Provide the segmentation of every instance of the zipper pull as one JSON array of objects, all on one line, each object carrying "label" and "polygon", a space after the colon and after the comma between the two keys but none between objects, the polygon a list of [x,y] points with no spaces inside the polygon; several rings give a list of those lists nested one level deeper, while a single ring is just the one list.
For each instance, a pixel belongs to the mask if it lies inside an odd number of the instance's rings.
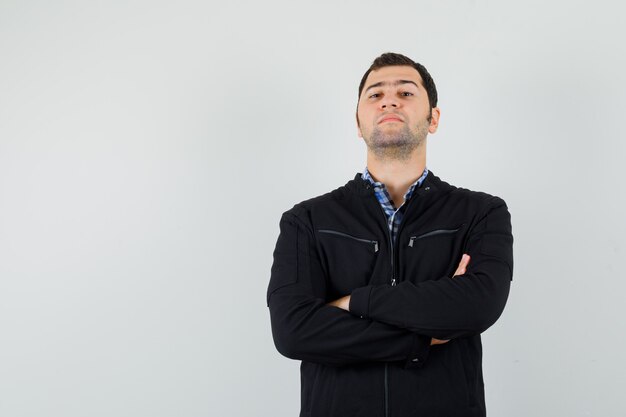
[{"label": "zipper pull", "polygon": [[392,286],[395,286],[396,284],[396,279],[394,278],[392,278],[391,283]]},{"label": "zipper pull", "polygon": [[417,236],[412,236],[410,239],[408,246],[411,247],[413,247],[413,243],[416,237]]},{"label": "zipper pull", "polygon": [[378,252],[378,241],[372,241],[374,244],[374,252]]}]

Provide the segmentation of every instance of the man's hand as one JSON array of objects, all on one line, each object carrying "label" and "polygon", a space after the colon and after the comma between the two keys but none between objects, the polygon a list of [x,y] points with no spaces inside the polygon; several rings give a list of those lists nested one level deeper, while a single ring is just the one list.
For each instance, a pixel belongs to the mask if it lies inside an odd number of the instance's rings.
[{"label": "man's hand", "polygon": [[459,275],[465,274],[467,265],[468,265],[470,258],[471,257],[467,254],[463,254],[460,262],[453,276],[453,277]]},{"label": "man's hand", "polygon": [[[454,276],[465,274],[467,265],[468,265],[470,258],[471,257],[467,254],[463,254],[462,258],[452,278],[454,278]],[[435,345],[447,343],[450,340],[443,340],[432,338],[431,341],[431,345]]]},{"label": "man's hand", "polygon": [[[327,303],[327,305],[335,306],[345,310],[349,312],[350,295],[347,295],[331,302]],[[453,276],[465,274],[467,266],[471,257],[467,254],[463,254],[462,258]],[[443,340],[432,338],[431,341],[431,345],[435,345],[447,343],[450,340]]]},{"label": "man's hand", "polygon": [[345,310],[349,312],[349,309],[350,295],[348,295],[328,303],[327,305],[335,306]]}]

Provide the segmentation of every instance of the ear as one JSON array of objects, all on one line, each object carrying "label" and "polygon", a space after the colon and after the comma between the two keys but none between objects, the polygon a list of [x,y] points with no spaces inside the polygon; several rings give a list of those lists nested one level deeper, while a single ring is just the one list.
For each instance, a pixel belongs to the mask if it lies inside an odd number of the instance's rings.
[{"label": "ear", "polygon": [[357,133],[359,138],[362,138],[362,131],[361,131],[358,117],[358,113],[356,116],[357,128]]},{"label": "ear", "polygon": [[432,115],[428,131],[432,134],[436,132],[439,124],[440,115],[440,111],[439,107],[436,107],[432,108]]}]

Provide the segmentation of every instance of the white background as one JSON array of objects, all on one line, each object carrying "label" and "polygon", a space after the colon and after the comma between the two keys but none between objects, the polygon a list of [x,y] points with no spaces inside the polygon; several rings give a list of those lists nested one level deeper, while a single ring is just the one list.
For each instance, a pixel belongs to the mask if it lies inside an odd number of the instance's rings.
[{"label": "white background", "polygon": [[626,385],[624,317],[624,191],[626,48],[620,2],[544,1],[400,1],[266,2],[156,1],[0,1],[0,6],[0,414],[4,417],[57,416],[296,416],[299,411],[299,362],[284,358],[274,349],[265,297],[280,215],[296,203],[342,185],[365,167],[366,145],[357,137],[354,117],[359,79],[376,56],[387,51],[400,52],[427,66],[437,84],[442,112],[440,130],[428,138],[428,169],[451,184],[498,195],[507,202],[512,216],[515,264],[511,295],[502,317],[483,336],[487,407],[489,416],[624,416],[623,390]]}]

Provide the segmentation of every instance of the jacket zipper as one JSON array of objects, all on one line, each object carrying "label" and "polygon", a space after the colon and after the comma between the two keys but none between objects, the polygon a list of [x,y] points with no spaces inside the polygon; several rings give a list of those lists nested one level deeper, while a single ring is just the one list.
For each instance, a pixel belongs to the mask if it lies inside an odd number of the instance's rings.
[{"label": "jacket zipper", "polygon": [[[394,275],[395,274],[394,267],[394,248],[392,235],[388,223],[387,216],[374,193],[374,199],[376,200],[376,204],[382,212],[386,228],[388,230],[390,251],[391,255],[391,267],[392,271],[391,278],[391,285],[394,286],[398,283]],[[385,417],[389,417],[389,399],[388,376],[388,363],[385,361],[384,383],[385,413]],[[417,190],[415,190],[413,196],[409,200],[403,216],[406,216],[409,208],[417,196]],[[401,224],[398,230],[398,234],[399,236],[403,224]],[[366,185],[367,189],[371,189],[370,184]],[[426,187],[425,190],[427,190],[431,187]],[[412,246],[412,239],[409,245]],[[423,237],[426,235],[422,235],[419,237]]]},{"label": "jacket zipper", "polygon": [[441,229],[432,231],[418,236],[414,236],[410,237],[409,243],[408,246],[413,248],[413,244],[414,240],[435,235],[442,234],[454,233],[460,229],[460,226],[459,228],[453,229]]},{"label": "jacket zipper", "polygon": [[[393,238],[388,223],[387,216],[384,210],[380,205],[377,198],[376,200],[376,204],[382,212],[385,223],[386,229],[388,230],[391,265],[391,286],[396,286],[396,280],[394,274],[394,263]],[[385,417],[389,417],[389,399],[388,376],[388,364],[389,363],[385,362],[384,375],[384,395]]]},{"label": "jacket zipper", "polygon": [[[388,231],[390,252],[391,256],[391,286],[397,286],[397,281],[395,277],[394,262],[394,257],[395,259],[393,240],[392,234],[388,223],[387,216],[384,210],[381,206],[374,194],[376,203],[383,215],[383,218],[385,222],[386,228]],[[388,375],[388,363],[385,361],[384,383],[385,413],[385,417],[389,417],[389,398]],[[407,206],[405,210],[404,215],[406,217],[409,208],[411,204],[416,197],[414,194],[408,201]],[[401,228],[403,224],[401,224],[398,230],[398,235],[400,234]],[[368,189],[370,188],[368,185]]]},{"label": "jacket zipper", "polygon": [[374,245],[374,252],[378,252],[379,246],[378,247],[378,242],[377,240],[373,240],[361,238],[356,237],[349,234],[337,231],[326,229],[318,229],[318,233],[319,232],[334,234],[347,237],[355,240],[364,242],[369,243]]}]

